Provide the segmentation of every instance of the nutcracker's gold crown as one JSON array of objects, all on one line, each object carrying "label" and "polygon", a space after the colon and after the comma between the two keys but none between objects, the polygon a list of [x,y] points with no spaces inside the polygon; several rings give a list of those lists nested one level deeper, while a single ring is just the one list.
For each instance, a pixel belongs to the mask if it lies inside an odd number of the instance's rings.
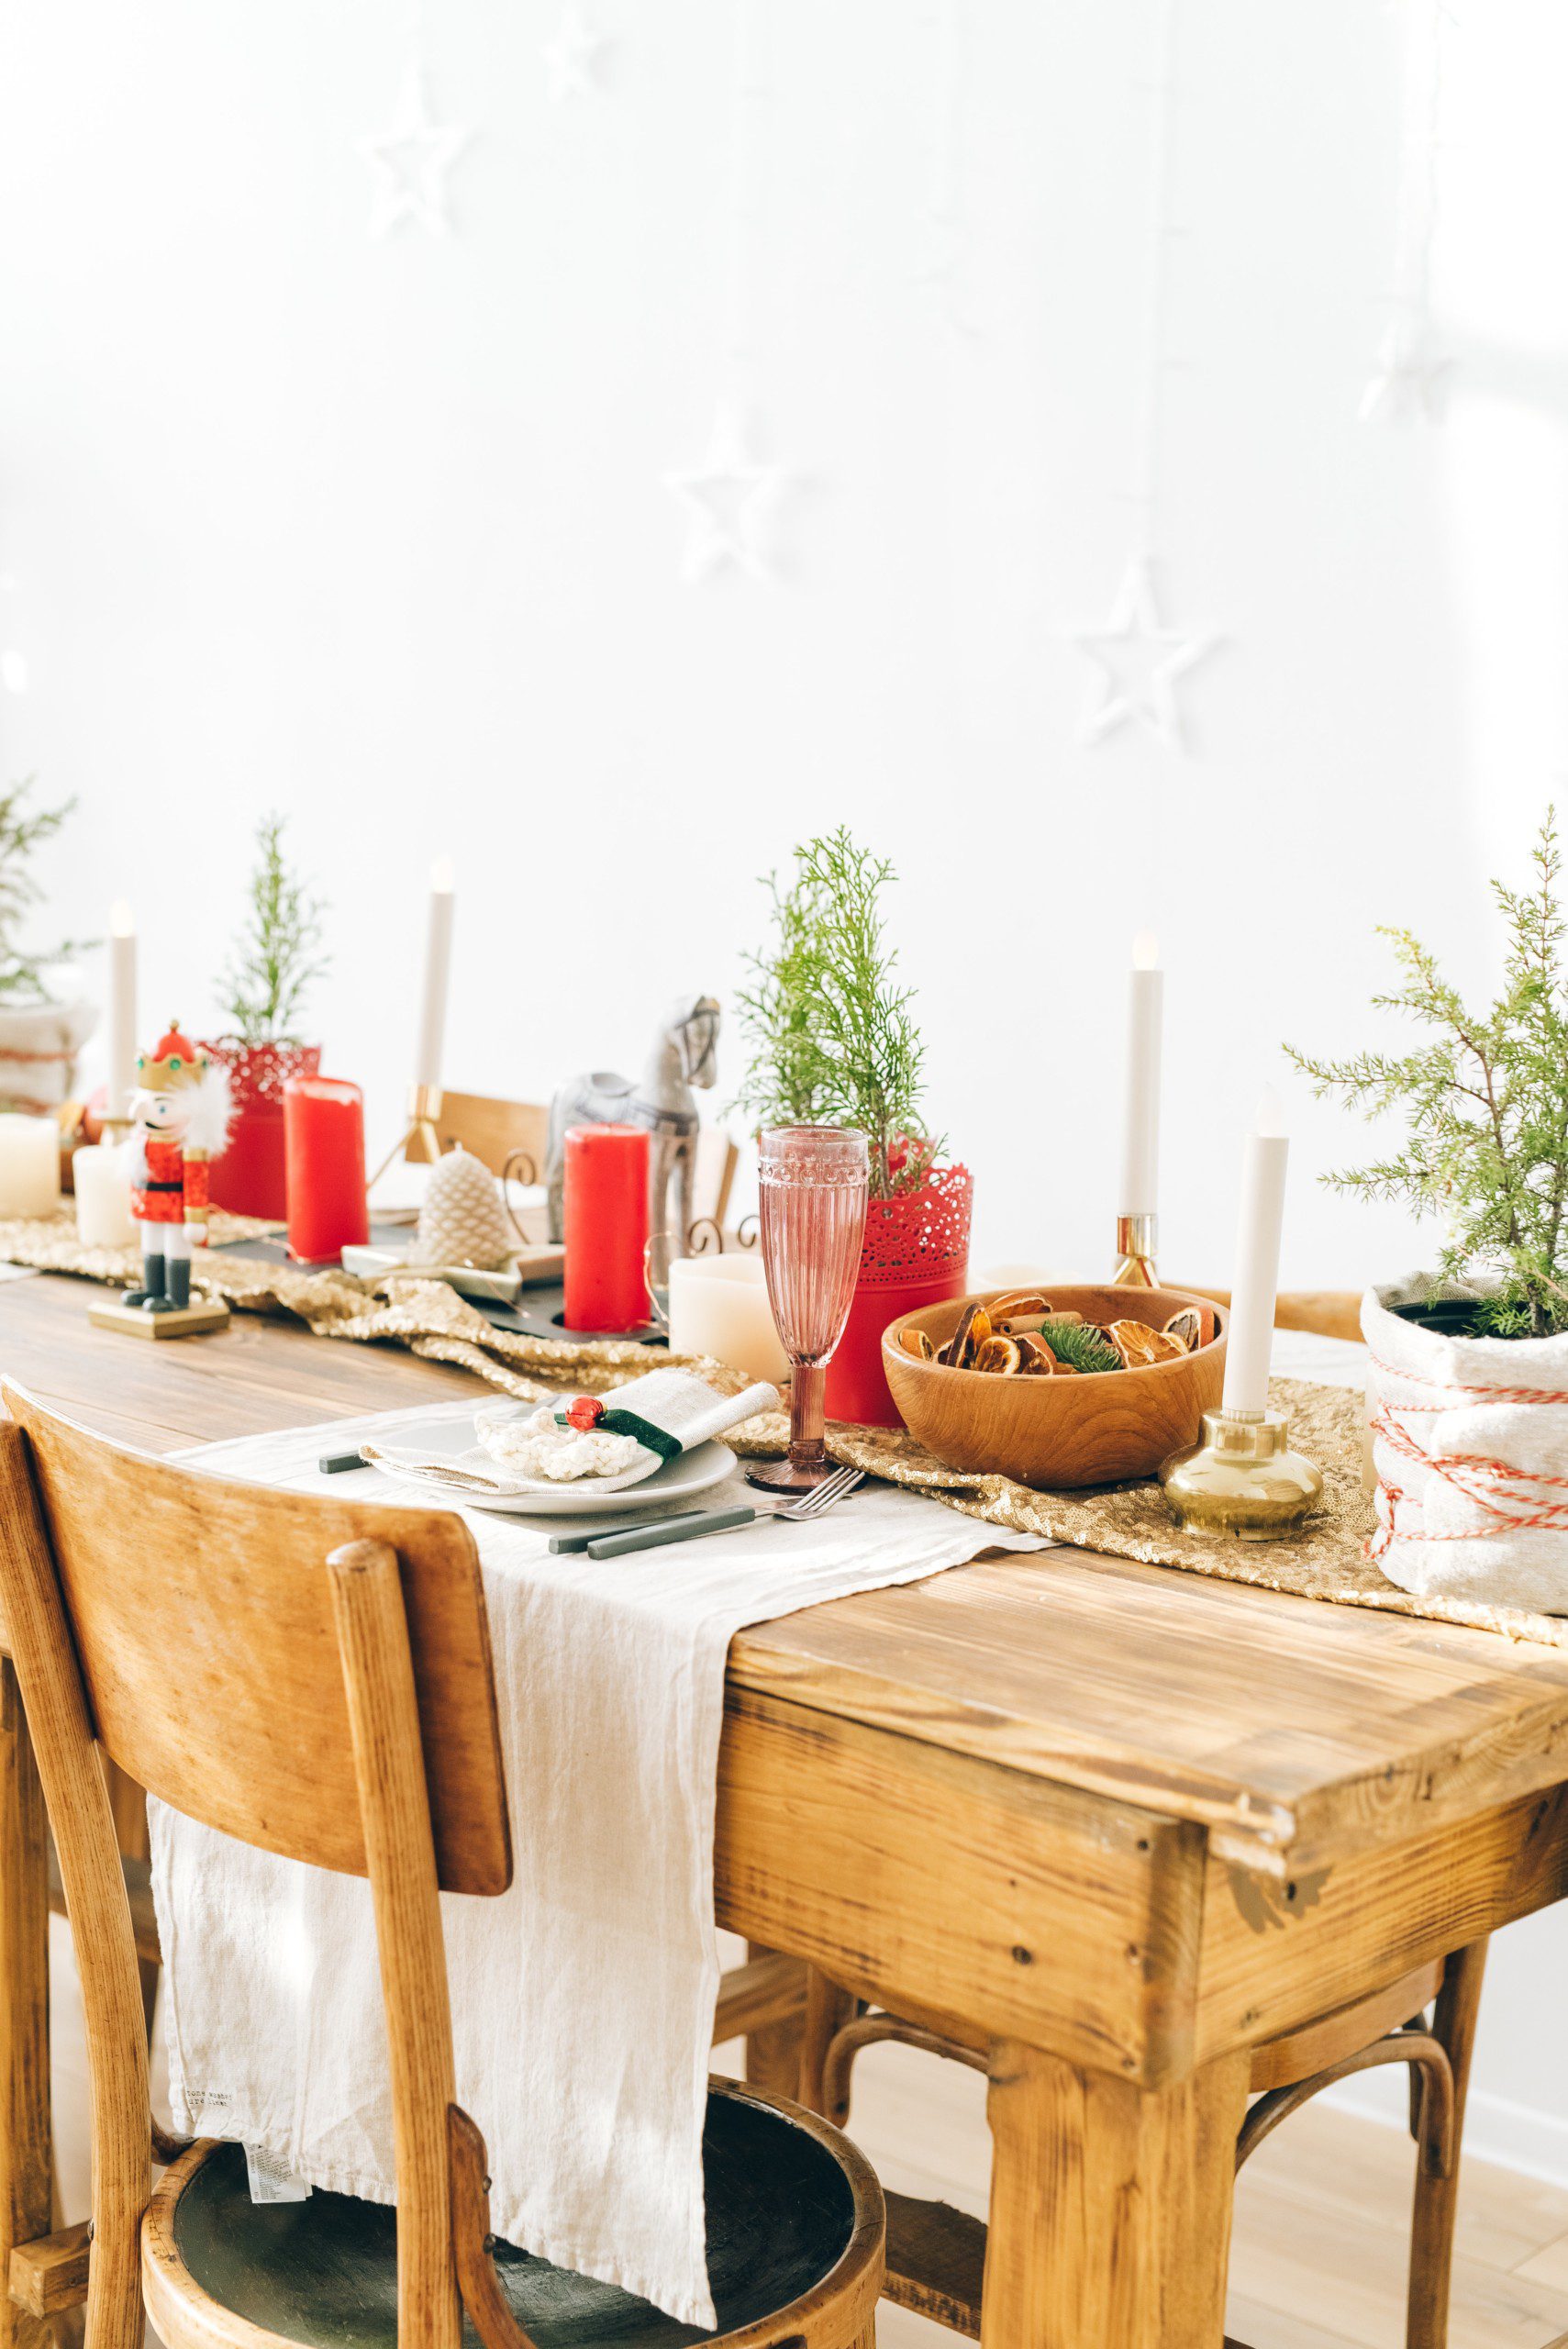
[{"label": "nutcracker's gold crown", "polygon": [[138,1074],[142,1086],[150,1092],[170,1092],[198,1083],[210,1066],[210,1057],[179,1030],[178,1022],[173,1020],[150,1056],[144,1053],[138,1056]]}]

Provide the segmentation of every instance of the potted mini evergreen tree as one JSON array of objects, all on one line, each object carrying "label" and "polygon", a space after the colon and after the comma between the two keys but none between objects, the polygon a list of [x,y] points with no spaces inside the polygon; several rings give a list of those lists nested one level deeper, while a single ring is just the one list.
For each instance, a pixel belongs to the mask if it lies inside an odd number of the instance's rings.
[{"label": "potted mini evergreen tree", "polygon": [[284,852],[284,818],[273,812],[263,817],[256,829],[257,860],[251,879],[248,917],[225,975],[229,1031],[207,1045],[228,1070],[235,1112],[228,1146],[212,1165],[211,1194],[214,1203],[237,1212],[280,1221],[287,1212],[284,1159],[283,1091],[289,1077],[318,1073],[321,1047],[302,1042],[298,1030],[309,989],[328,967],[321,950],[323,902],[311,894]]},{"label": "potted mini evergreen tree", "polygon": [[923,1117],[923,1046],[911,1008],[912,991],[897,982],[896,953],[885,943],[879,899],[895,874],[841,828],[797,847],[794,872],[785,884],[769,879],[774,933],[770,948],[751,958],[751,984],[740,996],[741,1021],[751,1054],[741,1101],[760,1127],[807,1123],[838,1123],[865,1131],[870,1153],[870,1204],[856,1293],[843,1337],[827,1369],[826,1408],[830,1418],[886,1426],[900,1423],[881,1364],[881,1337],[889,1323],[908,1310],[962,1294],[965,1286],[973,1181],[964,1166],[940,1163],[942,1142],[927,1132]]},{"label": "potted mini evergreen tree", "polygon": [[53,1115],[72,1097],[77,1054],[96,1023],[96,1008],[71,993],[56,993],[55,983],[91,941],[71,940],[42,949],[27,946],[19,933],[29,912],[41,900],[42,890],[29,865],[35,851],[58,832],[75,807],[73,799],[47,809],[30,805],[36,784],[30,777],[0,794],[0,1109]]},{"label": "potted mini evergreen tree", "polygon": [[1361,1196],[1404,1204],[1443,1225],[1434,1270],[1368,1291],[1362,1320],[1372,1355],[1370,1380],[1380,1526],[1373,1551],[1389,1577],[1412,1591],[1568,1612],[1568,972],[1564,971],[1561,852],[1553,810],[1549,810],[1533,852],[1533,879],[1524,891],[1492,884],[1507,937],[1502,991],[1488,1010],[1471,1009],[1442,974],[1433,953],[1407,930],[1389,930],[1402,984],[1374,1003],[1414,1019],[1428,1033],[1405,1055],[1366,1050],[1340,1062],[1291,1053],[1320,1095],[1335,1093],[1368,1117],[1402,1113],[1406,1138],[1393,1155],[1326,1179]]}]

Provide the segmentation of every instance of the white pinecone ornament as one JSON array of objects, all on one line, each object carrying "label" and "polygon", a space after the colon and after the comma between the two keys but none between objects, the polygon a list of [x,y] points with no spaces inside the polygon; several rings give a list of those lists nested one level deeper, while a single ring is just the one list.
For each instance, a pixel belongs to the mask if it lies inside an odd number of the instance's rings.
[{"label": "white pinecone ornament", "polygon": [[417,1228],[415,1260],[431,1265],[464,1265],[489,1270],[497,1268],[512,1258],[516,1244],[505,1213],[497,1181],[478,1159],[459,1146],[449,1151],[433,1166]]}]

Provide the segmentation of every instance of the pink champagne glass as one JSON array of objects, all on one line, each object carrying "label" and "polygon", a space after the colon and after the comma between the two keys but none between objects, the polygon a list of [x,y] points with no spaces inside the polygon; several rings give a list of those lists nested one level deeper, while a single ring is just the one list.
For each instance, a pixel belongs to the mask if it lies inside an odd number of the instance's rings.
[{"label": "pink champagne glass", "polygon": [[869,1186],[869,1152],[866,1136],[857,1130],[806,1124],[764,1131],[761,1138],[761,1245],[771,1307],[781,1339],[792,1363],[790,1447],[786,1461],[748,1468],[748,1480],[759,1486],[795,1492],[810,1491],[833,1471],[824,1442],[825,1367],[844,1332],[862,1248]]}]

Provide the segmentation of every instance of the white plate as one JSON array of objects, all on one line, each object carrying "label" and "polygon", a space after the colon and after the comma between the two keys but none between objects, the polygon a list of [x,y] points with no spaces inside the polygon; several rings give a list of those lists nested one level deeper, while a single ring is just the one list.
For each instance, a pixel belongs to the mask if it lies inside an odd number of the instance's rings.
[{"label": "white plate", "polygon": [[[522,1516],[623,1517],[670,1507],[711,1489],[736,1471],[736,1455],[725,1445],[710,1439],[669,1462],[638,1484],[615,1490],[584,1490],[582,1483],[564,1483],[558,1490],[495,1497],[472,1496],[418,1479],[381,1464],[365,1464],[426,1502],[436,1498],[447,1505]],[[391,1439],[401,1448],[456,1456],[475,1447],[477,1438],[473,1419],[450,1417],[405,1422]]]}]

